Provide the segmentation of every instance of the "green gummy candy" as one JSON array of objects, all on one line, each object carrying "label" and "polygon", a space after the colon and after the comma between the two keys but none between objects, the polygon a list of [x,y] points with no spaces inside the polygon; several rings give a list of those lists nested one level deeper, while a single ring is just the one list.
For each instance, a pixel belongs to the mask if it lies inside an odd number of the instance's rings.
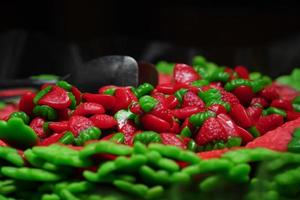
[{"label": "green gummy candy", "polygon": [[2,174],[11,178],[18,179],[18,180],[35,181],[41,181],[45,182],[50,181],[57,181],[63,178],[62,177],[62,176],[58,174],[52,173],[41,169],[37,169],[24,167],[19,168],[13,167],[2,167],[1,170],[1,174]]},{"label": "green gummy candy", "polygon": [[132,154],[133,150],[133,148],[129,146],[126,145],[116,144],[114,142],[108,141],[99,141],[101,142],[97,142],[86,145],[80,152],[79,155],[82,158],[88,158],[93,155],[99,153],[106,153],[116,155],[124,156]]},{"label": "green gummy candy", "polygon": [[134,143],[133,152],[133,153],[138,154],[145,154],[149,151],[148,150],[145,144],[142,143],[138,141]]},{"label": "green gummy candy", "polygon": [[162,196],[163,192],[164,192],[164,190],[162,186],[155,186],[151,188],[150,188],[147,193],[145,198],[148,199],[157,199]]},{"label": "green gummy candy", "polygon": [[249,175],[251,168],[248,164],[240,164],[235,166],[230,170],[229,174],[229,178],[230,176],[231,180],[238,182],[247,182],[249,179]]},{"label": "green gummy candy", "polygon": [[170,176],[168,172],[164,170],[160,170],[156,171],[148,166],[146,164],[139,169],[139,172],[144,181],[148,183],[150,182],[152,184],[159,184],[166,185],[170,183]]},{"label": "green gummy candy", "polygon": [[140,197],[145,197],[145,196],[148,192],[149,188],[145,185],[141,184],[134,184],[121,180],[115,180],[113,183],[116,187],[125,192],[127,192],[136,195]]},{"label": "green gummy candy", "polygon": [[[208,159],[210,160],[205,160],[201,161],[198,165],[200,173],[218,172],[225,172],[229,170],[233,165],[230,161],[223,159]],[[193,169],[192,171],[196,170],[197,169]]]},{"label": "green gummy candy", "polygon": [[166,158],[164,158],[160,159],[158,162],[157,160],[157,165],[161,168],[171,172],[175,172],[180,170],[180,168],[178,164],[174,161],[170,159]]},{"label": "green gummy candy", "polygon": [[219,175],[216,175],[208,177],[202,181],[199,185],[200,192],[201,191],[207,192],[212,191],[213,191],[216,187],[222,180],[222,179]]},{"label": "green gummy candy", "polygon": [[45,194],[43,195],[41,200],[60,200],[60,197],[56,194]]},{"label": "green gummy candy", "polygon": [[78,198],[68,190],[67,189],[63,189],[60,193],[60,195],[63,199],[70,200],[81,200]]},{"label": "green gummy candy", "polygon": [[34,147],[32,148],[33,152],[34,153],[38,156],[43,158],[49,162],[54,164],[57,165],[63,165],[77,167],[87,167],[92,165],[92,162],[89,160],[80,158],[79,156],[79,152],[68,147],[56,144],[55,144],[45,147]]},{"label": "green gummy candy", "polygon": [[25,124],[23,120],[19,118],[12,118],[7,121],[0,120],[0,139],[1,139],[13,146],[15,146],[23,149],[36,145],[38,141],[38,137],[35,132],[32,128]]},{"label": "green gummy candy", "polygon": [[16,149],[9,147],[1,147],[0,145],[0,158],[1,158],[12,163],[13,164],[20,167],[20,166],[24,166],[24,161],[17,151]]}]

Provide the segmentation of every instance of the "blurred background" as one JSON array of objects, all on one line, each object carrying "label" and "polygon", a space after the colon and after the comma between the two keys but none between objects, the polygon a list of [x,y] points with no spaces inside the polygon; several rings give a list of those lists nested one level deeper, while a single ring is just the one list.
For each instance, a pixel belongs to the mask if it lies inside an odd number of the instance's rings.
[{"label": "blurred background", "polygon": [[190,63],[193,56],[201,54],[218,64],[227,66],[244,65],[253,70],[258,70],[274,77],[291,72],[293,68],[300,66],[300,16],[298,3],[293,1],[242,1],[238,4],[234,3],[220,3],[216,1],[198,1],[194,0],[176,1],[145,1],[133,4],[128,1],[119,1],[115,0],[105,1],[94,0],[84,1],[60,0],[26,1],[9,0],[11,1],[0,1],[0,78],[21,78],[40,73],[54,73],[60,75],[66,74],[76,62],[84,62],[100,56],[117,54],[131,56],[138,60],[144,60],[156,63],[161,60]]}]

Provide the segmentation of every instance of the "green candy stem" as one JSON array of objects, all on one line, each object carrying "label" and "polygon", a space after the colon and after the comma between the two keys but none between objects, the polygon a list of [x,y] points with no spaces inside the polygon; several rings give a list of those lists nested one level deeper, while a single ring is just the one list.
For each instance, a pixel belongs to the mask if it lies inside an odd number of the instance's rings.
[{"label": "green candy stem", "polygon": [[268,85],[272,83],[272,81],[269,77],[265,76],[264,76],[260,78],[252,81],[251,84],[253,92],[256,93],[260,91],[266,87]]},{"label": "green candy stem", "polygon": [[192,136],[192,134],[189,128],[189,126],[188,128],[187,126],[183,128],[180,133],[181,136],[190,137]]},{"label": "green candy stem", "polygon": [[226,145],[226,147],[231,148],[232,147],[241,146],[242,140],[240,137],[230,137],[227,142]]},{"label": "green candy stem", "polygon": [[34,107],[33,111],[34,115],[39,116],[45,117],[46,118],[51,121],[53,121],[57,119],[57,114],[56,110],[51,107],[46,105],[43,105],[41,106],[38,105]]},{"label": "green candy stem", "polygon": [[117,143],[124,143],[125,139],[125,137],[123,133],[119,132],[115,134],[110,138],[110,141]]},{"label": "green candy stem", "polygon": [[38,101],[44,96],[51,91],[52,87],[53,86],[47,86],[47,87],[39,91],[34,98],[33,101],[35,104],[38,104]]},{"label": "green candy stem", "polygon": [[57,86],[58,86],[68,91],[71,91],[72,87],[72,85],[65,81],[59,81],[57,82]]},{"label": "green candy stem", "polygon": [[146,95],[144,96],[139,99],[139,103],[141,107],[145,112],[149,112],[158,104],[158,100],[157,100],[154,98],[150,96]]},{"label": "green candy stem", "polygon": [[87,129],[80,132],[77,138],[74,139],[74,141],[75,145],[79,146],[83,145],[86,141],[99,139],[101,135],[101,130],[99,128],[95,127],[91,127]]},{"label": "green candy stem", "polygon": [[116,88],[109,88],[105,90],[104,93],[105,94],[113,96],[115,92]]},{"label": "green candy stem", "polygon": [[184,94],[189,90],[185,89],[179,89],[181,90],[177,90],[174,94],[177,99],[180,103],[182,103]]},{"label": "green candy stem", "polygon": [[161,143],[161,138],[159,134],[153,131],[145,131],[140,133],[136,135],[135,134],[134,141],[134,142],[139,141],[145,144],[154,143]]},{"label": "green candy stem", "polygon": [[296,128],[293,132],[293,137],[291,141],[289,142],[288,146],[288,150],[289,152],[300,153],[300,128]]},{"label": "green candy stem", "polygon": [[206,91],[200,92],[199,91],[198,95],[206,104],[214,100],[221,100],[221,96],[222,97],[220,92],[216,89],[212,88],[214,89],[210,89]]},{"label": "green candy stem", "polygon": [[192,115],[189,120],[192,125],[196,127],[198,127],[202,125],[206,119],[211,118],[209,117],[214,117],[217,115],[214,112],[210,111],[204,111],[206,112],[202,112],[195,114]]},{"label": "green candy stem", "polygon": [[248,130],[253,137],[256,138],[260,136],[260,132],[258,130],[255,126],[251,126],[253,127],[248,128]]},{"label": "green candy stem", "polygon": [[18,118],[22,119],[25,124],[28,124],[30,120],[30,117],[24,112],[18,111],[20,112],[14,112],[10,115],[9,119],[14,118]]},{"label": "green candy stem", "polygon": [[238,79],[231,80],[231,81],[225,84],[224,89],[227,91],[231,91],[240,86],[247,86],[251,87],[252,86],[250,81],[249,80],[245,80],[245,79],[238,78]]},{"label": "green candy stem", "polygon": [[273,107],[268,107],[270,108],[265,109],[263,112],[264,115],[277,114],[282,115],[280,116],[286,117],[287,115],[285,111],[281,109]]},{"label": "green candy stem", "polygon": [[204,79],[199,79],[201,80],[197,80],[191,83],[191,85],[196,87],[200,87],[204,86],[209,85],[209,81],[208,81]]},{"label": "green candy stem", "polygon": [[72,132],[68,131],[66,132],[65,133],[62,137],[61,137],[59,141],[64,144],[72,144],[74,141],[74,136]]},{"label": "green candy stem", "polygon": [[67,92],[68,96],[69,97],[71,101],[71,105],[69,106],[71,110],[72,108],[72,110],[76,109],[76,99],[72,92]]},{"label": "green candy stem", "polygon": [[138,98],[139,98],[150,93],[152,90],[153,92],[154,87],[150,84],[148,83],[144,83],[142,84],[135,89],[135,92]]},{"label": "green candy stem", "polygon": [[295,111],[300,112],[300,96],[298,96],[294,98],[292,102],[292,105]]}]

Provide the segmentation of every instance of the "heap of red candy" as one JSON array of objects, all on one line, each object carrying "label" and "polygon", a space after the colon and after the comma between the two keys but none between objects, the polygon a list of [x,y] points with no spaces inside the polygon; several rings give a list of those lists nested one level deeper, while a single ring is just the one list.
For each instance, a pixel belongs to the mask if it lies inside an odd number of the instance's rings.
[{"label": "heap of red candy", "polygon": [[[269,77],[256,73],[249,73],[245,67],[239,66],[233,69],[213,66],[199,63],[192,67],[185,64],[175,64],[173,75],[170,82],[160,84],[154,87],[146,82],[136,88],[130,87],[107,86],[101,87],[97,93],[83,93],[75,87],[64,81],[60,81],[55,85],[44,85],[38,93],[28,92],[22,97],[19,104],[19,111],[13,113],[0,123],[1,132],[0,137],[0,145],[7,145],[22,149],[37,145],[48,145],[59,142],[64,144],[80,146],[93,140],[109,140],[119,143],[131,145],[137,140],[145,144],[154,143],[160,143],[177,146],[197,152],[236,146],[246,145],[257,137],[262,136],[267,132],[281,126],[284,122],[293,120],[299,117],[300,105],[298,93],[285,87],[273,83]],[[21,118],[23,123],[29,125],[34,131],[21,127],[20,121],[12,120],[16,118]],[[10,135],[11,131],[19,131],[23,133],[15,137]]]}]

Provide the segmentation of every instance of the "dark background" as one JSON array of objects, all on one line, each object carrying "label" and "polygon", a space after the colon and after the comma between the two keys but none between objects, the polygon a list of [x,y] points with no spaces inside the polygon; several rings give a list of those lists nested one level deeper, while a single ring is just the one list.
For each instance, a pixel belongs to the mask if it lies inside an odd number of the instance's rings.
[{"label": "dark background", "polygon": [[40,73],[57,73],[61,75],[66,74],[72,65],[74,58],[74,47],[82,62],[104,55],[118,54],[129,55],[139,60],[145,60],[155,63],[159,60],[164,59],[169,61],[190,63],[193,56],[200,53],[218,64],[232,66],[239,64],[245,65],[252,70],[259,70],[274,77],[289,72],[295,67],[300,66],[300,20],[299,5],[292,1],[240,1],[240,3],[221,3],[217,1],[140,1],[134,4],[129,1],[119,1],[115,0],[105,1],[94,0],[84,1],[65,0],[25,1],[11,1],[0,1],[0,78],[6,78],[25,77],[29,75]]}]

